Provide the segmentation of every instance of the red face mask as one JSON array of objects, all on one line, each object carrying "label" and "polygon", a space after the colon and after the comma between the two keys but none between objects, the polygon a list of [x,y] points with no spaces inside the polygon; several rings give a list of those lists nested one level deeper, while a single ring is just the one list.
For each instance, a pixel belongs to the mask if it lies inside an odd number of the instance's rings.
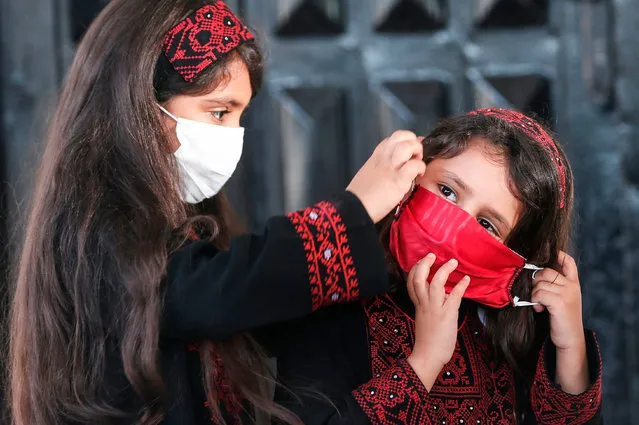
[{"label": "red face mask", "polygon": [[418,261],[430,253],[435,254],[436,259],[430,273],[429,281],[440,267],[452,258],[458,260],[458,268],[451,273],[445,287],[448,294],[466,274],[471,280],[464,297],[491,307],[502,308],[511,303],[515,306],[525,306],[533,304],[512,297],[511,292],[512,286],[516,278],[523,269],[539,270],[537,266],[527,264],[524,258],[496,239],[469,214],[452,203],[424,188],[418,186],[410,199],[405,203],[392,225],[390,235],[390,249],[402,269],[408,273]]}]

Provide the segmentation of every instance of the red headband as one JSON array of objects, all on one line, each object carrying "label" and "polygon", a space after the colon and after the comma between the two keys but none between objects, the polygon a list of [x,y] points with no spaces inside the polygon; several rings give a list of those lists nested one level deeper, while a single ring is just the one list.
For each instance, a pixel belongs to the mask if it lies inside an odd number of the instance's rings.
[{"label": "red headband", "polygon": [[254,39],[253,35],[224,2],[219,0],[214,3],[205,5],[190,15],[173,28],[167,35],[164,41],[163,52],[175,69],[187,82],[191,82],[209,66],[226,55],[244,42]]},{"label": "red headband", "polygon": [[560,182],[561,196],[559,208],[563,208],[565,204],[566,188],[566,174],[557,145],[550,135],[534,120],[527,116],[516,111],[498,108],[488,108],[472,111],[467,115],[476,115],[480,114],[499,118],[513,125],[522,131],[528,136],[539,143],[547,152],[556,167]]}]

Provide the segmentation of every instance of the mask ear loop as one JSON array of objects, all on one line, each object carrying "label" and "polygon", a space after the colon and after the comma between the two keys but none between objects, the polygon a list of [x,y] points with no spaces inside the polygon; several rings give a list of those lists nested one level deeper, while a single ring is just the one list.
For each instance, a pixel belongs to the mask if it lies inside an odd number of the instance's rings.
[{"label": "mask ear loop", "polygon": [[[513,306],[516,307],[523,307],[539,305],[539,303],[532,302],[526,301],[522,301],[519,297],[515,296],[513,299]],[[534,281],[535,274],[539,271],[544,269],[542,268],[532,264],[526,264],[524,265],[524,269],[528,270],[532,270],[532,278]]]},{"label": "mask ear loop", "polygon": [[513,299],[513,306],[515,307],[519,307],[534,306],[539,304],[539,303],[524,301],[522,301],[518,298],[520,297],[515,296]]},{"label": "mask ear loop", "polygon": [[179,121],[178,118],[177,118],[166,109],[160,105],[158,103],[157,105],[160,109],[161,110],[166,114],[177,122]]},{"label": "mask ear loop", "polygon": [[394,215],[395,219],[396,218],[398,217],[402,207],[411,197],[411,196],[414,192],[416,188],[416,184],[414,179],[411,185],[411,187],[408,193],[409,195],[404,198],[397,206]]}]

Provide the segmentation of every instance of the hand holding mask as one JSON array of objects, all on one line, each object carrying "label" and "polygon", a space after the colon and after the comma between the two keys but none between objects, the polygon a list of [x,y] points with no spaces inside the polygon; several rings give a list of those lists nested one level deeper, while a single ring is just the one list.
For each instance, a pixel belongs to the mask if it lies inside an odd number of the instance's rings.
[{"label": "hand holding mask", "polygon": [[396,219],[392,224],[390,236],[390,249],[402,269],[408,273],[418,260],[432,252],[437,257],[431,270],[431,280],[436,271],[449,259],[454,258],[459,261],[459,266],[451,274],[445,288],[449,293],[464,275],[470,276],[471,284],[465,294],[465,298],[471,299],[490,307],[501,308],[511,303],[516,306],[531,304],[514,299],[511,290],[515,279],[524,269],[539,270],[536,266],[527,264],[524,258],[493,237],[468,213],[454,204],[422,187],[418,186],[411,197],[401,208]]}]

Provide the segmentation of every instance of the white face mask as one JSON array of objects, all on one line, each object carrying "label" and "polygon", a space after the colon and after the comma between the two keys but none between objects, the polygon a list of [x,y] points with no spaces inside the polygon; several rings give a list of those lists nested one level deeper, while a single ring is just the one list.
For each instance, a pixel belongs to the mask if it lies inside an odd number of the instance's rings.
[{"label": "white face mask", "polygon": [[233,174],[241,157],[243,145],[244,128],[234,128],[215,125],[181,118],[177,118],[160,105],[161,110],[177,122],[176,131],[180,146],[174,154],[179,167],[181,180],[181,196],[184,202],[195,204],[212,197],[218,193]]}]

